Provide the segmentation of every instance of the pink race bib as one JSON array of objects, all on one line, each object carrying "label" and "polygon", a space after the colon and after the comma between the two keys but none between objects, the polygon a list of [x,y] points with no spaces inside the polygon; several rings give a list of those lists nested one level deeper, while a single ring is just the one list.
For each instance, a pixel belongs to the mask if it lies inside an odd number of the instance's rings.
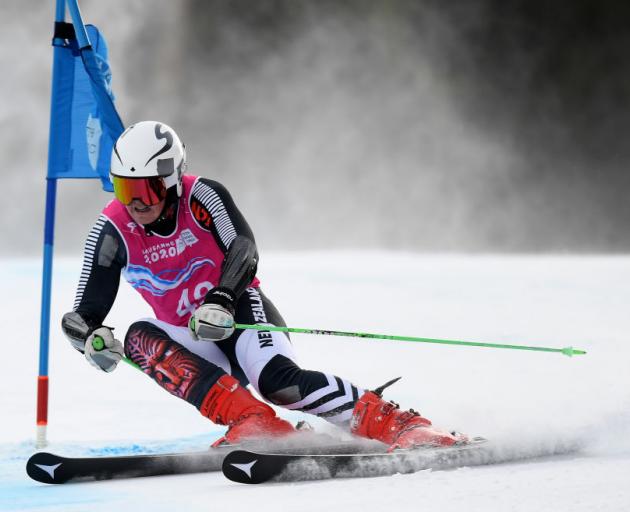
[{"label": "pink race bib", "polygon": [[[186,325],[192,312],[202,301],[208,291],[219,284],[224,255],[211,232],[201,228],[191,211],[191,193],[197,177],[184,175],[183,180],[183,190],[179,205],[176,228],[171,235],[165,237],[155,234],[147,236],[143,228],[135,223],[122,203],[114,199],[104,208],[103,213],[116,227],[124,241],[127,251],[127,265],[123,270],[123,276],[143,297],[153,309],[157,319],[162,320],[174,325]],[[213,219],[207,217],[202,220],[208,228]],[[259,286],[259,281],[255,278],[251,285],[255,287]]]}]

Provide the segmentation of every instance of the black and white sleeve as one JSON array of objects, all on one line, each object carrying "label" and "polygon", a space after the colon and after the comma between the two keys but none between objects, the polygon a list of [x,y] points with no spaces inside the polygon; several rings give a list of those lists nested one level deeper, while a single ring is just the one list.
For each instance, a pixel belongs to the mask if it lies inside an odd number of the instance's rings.
[{"label": "black and white sleeve", "polygon": [[102,325],[114,302],[119,288],[121,270],[126,264],[127,255],[125,245],[118,231],[106,217],[101,215],[92,228],[85,243],[82,271],[76,293],[73,311],[65,314],[62,320],[62,329],[75,348],[82,351],[85,340],[94,329]]},{"label": "black and white sleeve", "polygon": [[245,218],[236,206],[231,196],[225,187],[219,183],[205,178],[201,178],[196,182],[191,195],[191,210],[199,225],[213,234],[217,242],[225,254],[219,286],[229,288],[238,298],[256,275],[258,254],[253,233]]}]

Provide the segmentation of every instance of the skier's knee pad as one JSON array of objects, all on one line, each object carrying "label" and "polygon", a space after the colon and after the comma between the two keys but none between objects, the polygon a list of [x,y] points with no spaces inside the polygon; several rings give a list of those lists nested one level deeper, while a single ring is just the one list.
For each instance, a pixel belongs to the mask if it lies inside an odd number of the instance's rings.
[{"label": "skier's knee pad", "polygon": [[162,357],[165,352],[167,347],[173,341],[164,331],[148,321],[142,320],[132,323],[126,334],[124,343],[125,353],[131,360],[143,368],[155,366],[155,360]]},{"label": "skier's knee pad", "polygon": [[261,372],[258,383],[260,394],[267,400],[277,405],[284,406],[297,403],[313,392],[328,385],[328,381],[324,373],[301,369],[295,362],[283,355],[276,355],[267,363]]},{"label": "skier's knee pad", "polygon": [[125,354],[162,387],[171,393],[199,407],[207,391],[225,372],[217,366],[194,354],[172,339],[165,331],[148,321],[138,321],[131,325],[125,337]]}]

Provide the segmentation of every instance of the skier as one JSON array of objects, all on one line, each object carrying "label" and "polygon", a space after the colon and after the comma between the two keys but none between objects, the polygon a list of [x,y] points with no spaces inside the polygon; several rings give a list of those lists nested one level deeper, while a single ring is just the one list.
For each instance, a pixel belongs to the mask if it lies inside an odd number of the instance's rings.
[{"label": "skier", "polygon": [[[278,417],[272,407],[254,397],[246,387],[249,382],[264,400],[284,408],[315,414],[362,437],[379,440],[393,449],[429,444],[446,446],[466,442],[466,437],[436,430],[418,412],[400,410],[397,404],[382,399],[383,386],[375,391],[365,390],[338,376],[299,368],[289,336],[279,332],[234,329],[234,323],[285,326],[281,315],[262,291],[256,275],[258,255],[253,233],[226,189],[215,181],[186,174],[186,149],[173,129],[163,123],[145,120],[127,128],[113,146],[110,172],[116,197],[106,205],[89,234],[85,245],[83,266],[73,310],[62,317],[62,330],[75,348],[84,354],[89,363],[101,371],[112,372],[125,354],[163,388],[197,407],[201,414],[217,424],[229,426],[225,434],[215,445],[237,443],[246,438],[287,436],[296,430],[290,423]],[[122,344],[103,323],[115,300],[121,273],[154,310],[155,318],[142,318],[130,326]]]}]

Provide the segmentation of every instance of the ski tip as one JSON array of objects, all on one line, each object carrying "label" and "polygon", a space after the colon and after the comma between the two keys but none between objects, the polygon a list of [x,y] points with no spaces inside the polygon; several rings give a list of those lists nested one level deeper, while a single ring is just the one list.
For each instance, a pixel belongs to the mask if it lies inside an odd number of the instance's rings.
[{"label": "ski tip", "polygon": [[258,474],[256,466],[259,458],[256,453],[243,450],[236,450],[229,453],[224,459],[222,465],[222,472],[228,479],[235,482],[248,484],[261,483],[257,478]]},{"label": "ski tip", "polygon": [[32,455],[26,463],[26,471],[29,477],[38,482],[49,484],[55,484],[64,483],[67,479],[62,467],[64,463],[65,458],[46,452],[39,452]]},{"label": "ski tip", "polygon": [[295,457],[280,455],[269,455],[243,450],[236,450],[229,453],[224,459],[222,465],[222,471],[225,477],[234,482],[248,484],[258,484],[270,481],[279,475],[290,461]]}]

